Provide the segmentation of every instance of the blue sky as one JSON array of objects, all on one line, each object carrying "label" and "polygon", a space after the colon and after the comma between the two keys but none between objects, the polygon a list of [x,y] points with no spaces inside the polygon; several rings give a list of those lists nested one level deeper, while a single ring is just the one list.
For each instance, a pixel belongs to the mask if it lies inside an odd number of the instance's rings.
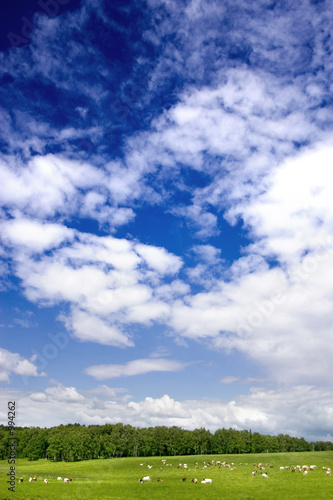
[{"label": "blue sky", "polygon": [[137,426],[176,425],[186,429],[231,427],[275,434],[282,432],[311,439],[332,439],[333,388],[332,383],[333,248],[332,101],[332,11],[328,1],[176,1],[159,0],[112,2],[97,0],[51,0],[43,2],[13,2],[2,10],[0,116],[1,311],[0,390],[2,403],[1,424],[6,422],[6,400],[18,400],[18,425],[48,426],[68,423],[97,424],[122,422]]}]

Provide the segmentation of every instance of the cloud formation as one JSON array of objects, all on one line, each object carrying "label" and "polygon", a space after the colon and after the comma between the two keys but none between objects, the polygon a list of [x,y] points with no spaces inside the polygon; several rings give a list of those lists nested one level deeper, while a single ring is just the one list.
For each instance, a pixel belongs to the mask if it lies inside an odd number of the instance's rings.
[{"label": "cloud formation", "polygon": [[[6,301],[3,331],[13,340],[11,351],[2,348],[2,381],[7,383],[19,376],[37,377],[35,360],[19,353],[41,350],[54,331],[66,329],[73,340],[69,348],[48,363],[47,370],[61,374],[52,388],[40,385],[23,397],[32,404],[29,420],[38,419],[37,405],[45,405],[45,416],[56,410],[58,401],[68,401],[72,418],[85,423],[112,422],[121,414],[134,425],[226,426],[249,427],[268,432],[298,432],[296,423],[283,400],[291,402],[288,391],[309,415],[301,429],[309,435],[330,433],[327,425],[331,395],[327,379],[331,364],[333,226],[331,169],[332,143],[332,16],[327,2],[272,3],[262,0],[254,3],[196,0],[173,2],[149,0],[139,8],[133,1],[125,8],[104,2],[84,0],[79,8],[64,9],[56,16],[35,15],[29,42],[1,53],[1,96],[7,107],[0,107],[1,141],[0,170],[1,223],[0,269],[4,277],[2,287]],[[193,401],[188,398],[192,380],[186,380],[182,397],[172,398],[170,386],[173,374],[199,358],[206,365],[235,355],[235,371],[231,375],[226,366],[216,377],[235,396],[228,402],[208,399],[202,386]],[[90,360],[80,367],[82,377],[127,379],[135,396],[120,396],[114,387],[108,397],[88,395],[72,381],[73,373],[63,359]],[[149,386],[145,395],[135,379],[152,372],[159,379],[160,396]],[[34,308],[35,327],[15,312],[16,302],[22,310]],[[236,394],[239,384],[263,383],[246,395]],[[107,364],[116,351],[122,355],[118,364]],[[308,409],[322,398],[321,413]],[[290,403],[299,423],[302,412]],[[59,422],[67,417],[57,409]],[[155,356],[147,357],[147,343]],[[254,366],[264,374],[250,373]],[[114,412],[110,400],[117,398]],[[274,415],[282,407],[281,419]]]},{"label": "cloud formation", "polygon": [[153,357],[154,358],[139,359],[131,361],[123,365],[99,365],[91,366],[86,368],[86,373],[92,376],[98,380],[102,380],[126,376],[134,376],[152,372],[179,371],[183,369],[185,365],[175,360],[166,359]]},{"label": "cloud formation", "polygon": [[[180,401],[165,394],[158,398],[147,397],[140,401],[135,401],[127,394],[122,394],[106,386],[100,386],[97,401],[91,391],[79,391],[75,388],[58,385],[46,388],[45,392],[15,393],[15,397],[20,400],[20,413],[26,415],[25,420],[27,425],[42,425],[46,420],[50,426],[70,421],[88,425],[94,424],[101,425],[108,423],[114,424],[119,422],[120,414],[122,423],[142,427],[159,425],[176,426],[191,430],[203,427],[208,428],[213,432],[219,428],[252,429],[253,432],[260,432],[275,435],[282,433],[300,437],[307,436],[307,440],[332,440],[331,423],[332,391],[327,388],[318,388],[314,386],[300,385],[277,390],[253,389],[249,395],[240,396],[235,400],[224,401],[208,398]],[[7,390],[1,389],[1,400],[8,401]],[[67,403],[59,406],[59,401]]]},{"label": "cloud formation", "polygon": [[46,373],[39,373],[34,363],[34,359],[29,360],[25,358],[17,353],[14,353],[2,348],[0,350],[0,383],[9,383],[11,375],[17,375],[31,377],[44,376]]}]

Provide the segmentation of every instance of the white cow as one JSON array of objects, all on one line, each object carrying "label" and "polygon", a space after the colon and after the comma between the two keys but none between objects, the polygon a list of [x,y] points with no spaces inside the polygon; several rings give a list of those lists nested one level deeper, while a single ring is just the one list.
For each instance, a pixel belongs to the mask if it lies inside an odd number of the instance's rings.
[{"label": "white cow", "polygon": [[150,476],[146,476],[144,477],[140,479],[139,478],[139,482],[140,482],[142,483],[151,481],[151,480]]}]

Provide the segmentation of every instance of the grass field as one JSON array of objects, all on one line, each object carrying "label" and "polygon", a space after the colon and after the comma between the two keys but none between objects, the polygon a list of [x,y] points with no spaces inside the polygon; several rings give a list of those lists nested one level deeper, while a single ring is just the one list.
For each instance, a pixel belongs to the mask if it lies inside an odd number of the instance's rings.
[{"label": "grass field", "polygon": [[[1,482],[0,487],[0,499],[53,500],[138,500],[142,499],[183,500],[221,499],[232,500],[291,500],[295,499],[304,500],[333,500],[333,476],[328,476],[322,467],[333,467],[333,452],[324,452],[226,455],[167,457],[167,464],[161,470],[163,457],[143,458],[124,458],[104,460],[97,460],[69,463],[59,462],[55,463],[44,460],[32,462],[25,460],[16,460],[16,483],[15,492],[8,491],[7,476],[9,466],[7,461],[0,461]],[[291,469],[280,470],[281,466],[296,466],[317,465],[316,469],[309,471],[307,475],[299,472],[291,473]],[[253,477],[253,463],[262,463],[265,468],[262,472],[267,473],[269,477],[265,478],[259,473]],[[204,464],[213,460],[235,465],[229,468],[212,465],[204,469]],[[74,478],[72,482],[68,484],[56,480],[57,476]],[[140,484],[139,479],[148,474],[151,478],[151,482]],[[214,479],[212,484],[200,484],[203,477]],[[29,483],[29,477],[37,477],[37,482]],[[187,469],[177,467],[179,463],[188,465]],[[197,485],[190,480],[194,477],[198,479]],[[23,483],[18,483],[19,476],[24,478]],[[51,484],[43,484],[46,477]],[[187,481],[182,481],[182,477],[187,477]],[[159,476],[163,482],[156,481]],[[198,469],[194,468],[197,461]],[[153,466],[150,470],[147,465]]]}]

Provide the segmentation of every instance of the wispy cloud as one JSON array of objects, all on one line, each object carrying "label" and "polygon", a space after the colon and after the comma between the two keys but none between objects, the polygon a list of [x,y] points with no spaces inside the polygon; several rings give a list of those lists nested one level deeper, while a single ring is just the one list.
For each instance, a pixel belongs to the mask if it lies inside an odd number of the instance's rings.
[{"label": "wispy cloud", "polygon": [[86,369],[86,373],[92,376],[98,380],[101,380],[126,376],[133,376],[140,375],[152,372],[175,371],[181,371],[185,366],[184,364],[174,360],[152,357],[154,358],[139,359],[131,361],[123,365],[99,365],[91,366]]}]

